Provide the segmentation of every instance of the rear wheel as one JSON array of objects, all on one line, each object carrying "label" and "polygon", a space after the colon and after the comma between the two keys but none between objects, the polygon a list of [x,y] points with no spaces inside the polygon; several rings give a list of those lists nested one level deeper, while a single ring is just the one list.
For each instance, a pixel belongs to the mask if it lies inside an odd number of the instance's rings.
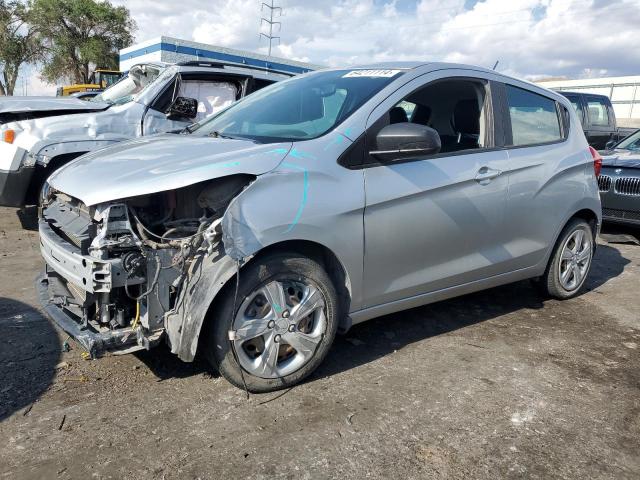
[{"label": "rear wheel", "polygon": [[226,289],[218,305],[214,310],[205,348],[208,360],[228,380],[237,387],[244,388],[243,377],[248,389],[253,392],[266,392],[295,385],[313,372],[325,357],[335,336],[338,321],[337,302],[335,290],[329,277],[321,266],[314,260],[293,253],[288,255],[278,254],[269,256],[250,264],[240,272],[240,282],[234,308],[235,280]]},{"label": "rear wheel", "polygon": [[576,218],[570,221],[562,232],[552,254],[546,271],[539,283],[544,292],[557,299],[566,299],[574,297],[579,293],[585,282],[590,270],[594,251],[594,239],[593,232],[588,223],[581,219]]}]

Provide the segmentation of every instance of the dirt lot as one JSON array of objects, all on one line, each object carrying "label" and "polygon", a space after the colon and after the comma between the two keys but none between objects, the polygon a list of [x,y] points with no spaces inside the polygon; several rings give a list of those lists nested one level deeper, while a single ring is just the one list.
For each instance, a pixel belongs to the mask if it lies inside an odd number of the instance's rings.
[{"label": "dirt lot", "polygon": [[246,398],[243,392],[212,376],[202,363],[182,364],[163,348],[142,354],[85,361],[73,341],[70,352],[62,352],[64,337],[39,311],[31,281],[40,267],[37,234],[21,229],[14,209],[0,210],[0,479],[91,478],[223,479],[230,478],[635,478],[640,476],[640,245],[601,242],[586,294],[565,303],[540,299],[527,281],[382,318],[353,328],[347,336],[339,337],[326,362],[310,381],[289,391]]}]

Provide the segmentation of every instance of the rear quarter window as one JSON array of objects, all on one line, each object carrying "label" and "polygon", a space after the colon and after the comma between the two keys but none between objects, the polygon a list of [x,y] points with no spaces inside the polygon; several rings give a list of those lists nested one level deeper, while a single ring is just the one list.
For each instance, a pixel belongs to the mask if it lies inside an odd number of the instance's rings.
[{"label": "rear quarter window", "polygon": [[512,145],[519,146],[542,144],[562,140],[561,127],[555,101],[544,96],[507,84],[507,100],[512,132]]}]

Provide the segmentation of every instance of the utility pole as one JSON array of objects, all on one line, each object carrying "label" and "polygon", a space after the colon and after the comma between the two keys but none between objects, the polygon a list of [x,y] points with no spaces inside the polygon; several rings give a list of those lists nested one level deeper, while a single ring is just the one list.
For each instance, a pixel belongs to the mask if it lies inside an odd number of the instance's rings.
[{"label": "utility pole", "polygon": [[270,4],[262,2],[261,7],[261,12],[264,12],[265,8],[269,10],[268,14],[268,18],[262,17],[261,18],[260,28],[262,29],[262,26],[265,22],[268,26],[269,30],[268,34],[260,32],[260,38],[264,37],[268,40],[269,44],[268,49],[268,56],[271,56],[272,48],[272,44],[273,40],[278,40],[278,45],[280,41],[280,36],[273,36],[273,28],[276,24],[278,28],[278,33],[281,29],[281,22],[277,21],[274,21],[274,13],[276,13],[278,17],[282,15],[282,8],[274,5],[274,0],[270,0]]}]

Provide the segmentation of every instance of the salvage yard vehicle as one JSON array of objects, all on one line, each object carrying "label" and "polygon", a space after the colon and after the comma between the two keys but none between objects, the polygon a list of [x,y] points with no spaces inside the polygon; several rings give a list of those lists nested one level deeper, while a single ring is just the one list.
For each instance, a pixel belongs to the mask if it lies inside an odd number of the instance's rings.
[{"label": "salvage yard vehicle", "polygon": [[617,144],[610,150],[603,153],[602,162],[602,174],[598,180],[603,210],[603,221],[639,226],[640,222],[640,129],[636,132]]},{"label": "salvage yard vehicle", "polygon": [[178,135],[161,135],[123,143],[83,156],[52,174],[43,190],[39,230],[46,271],[37,283],[46,312],[94,356],[151,348],[163,339],[180,359],[189,362],[200,352],[232,384],[258,393],[295,385],[311,374],[326,356],[337,332],[371,318],[531,277],[549,295],[562,300],[578,295],[588,275],[601,218],[596,163],[569,100],[554,92],[478,67],[437,63],[399,63],[313,72],[264,88]]},{"label": "salvage yard vehicle", "polygon": [[0,206],[21,206],[35,204],[45,179],[59,167],[83,154],[128,139],[181,129],[224,108],[236,100],[265,86],[290,77],[291,73],[282,73],[240,65],[193,61],[174,65],[159,63],[138,64],[132,67],[126,76],[106,90],[88,101],[66,97],[20,97],[0,100]]},{"label": "salvage yard vehicle", "polygon": [[582,124],[585,136],[589,144],[597,150],[602,150],[611,146],[632,133],[636,129],[630,128],[618,127],[614,109],[609,96],[579,92],[560,91],[559,93],[568,98],[577,113],[579,120]]}]

